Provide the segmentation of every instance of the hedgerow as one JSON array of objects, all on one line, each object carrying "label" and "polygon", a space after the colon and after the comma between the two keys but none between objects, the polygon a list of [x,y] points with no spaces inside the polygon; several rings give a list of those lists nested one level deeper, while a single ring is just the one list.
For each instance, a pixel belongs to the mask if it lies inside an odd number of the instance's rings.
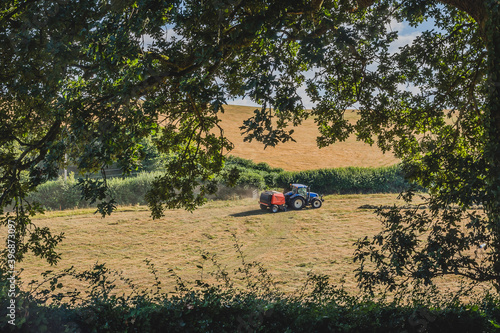
[{"label": "hedgerow", "polygon": [[396,165],[395,166],[374,168],[368,168],[352,167],[314,170],[295,172],[281,172],[275,181],[276,187],[285,187],[291,183],[301,183],[309,185],[313,191],[325,194],[341,194],[364,193],[391,193],[400,192],[408,186],[403,173],[400,167]]},{"label": "hedgerow", "polygon": [[[241,261],[240,267],[232,271],[225,270],[217,261],[216,255],[203,253],[204,276],[215,278],[208,282],[202,279],[191,282],[183,280],[171,269],[176,291],[174,295],[162,291],[163,276],[158,276],[158,271],[150,261],[146,260],[155,281],[149,290],[140,290],[120,272],[109,270],[105,264],[96,264],[89,271],[77,272],[73,267],[59,272],[45,272],[42,282],[32,282],[28,291],[18,291],[16,298],[16,312],[15,325],[9,324],[8,309],[9,299],[6,294],[6,279],[1,279],[0,332],[204,332],[416,332],[496,332],[500,327],[500,299],[495,295],[459,291],[454,293],[438,293],[435,289],[422,287],[414,289],[403,290],[389,301],[387,295],[374,296],[361,291],[355,294],[348,293],[342,285],[331,284],[327,276],[309,273],[307,281],[303,287],[289,294],[283,293],[277,286],[272,276],[259,262],[247,262],[240,245],[235,244]],[[74,279],[87,284],[88,288],[75,291],[62,291],[64,278]],[[128,294],[118,293],[116,289],[119,282],[127,284],[131,290]],[[465,303],[460,296],[468,297],[469,301]]]},{"label": "hedgerow", "polygon": [[[398,193],[408,186],[401,168],[397,165],[388,167],[372,168],[362,168],[356,167],[325,169],[295,172],[285,171],[280,168],[273,168],[265,163],[256,163],[252,161],[236,157],[229,157],[222,175],[217,178],[219,184],[220,192],[212,199],[224,199],[246,195],[253,189],[259,190],[268,189],[288,188],[290,183],[301,183],[309,185],[312,191],[322,194],[377,193]],[[80,189],[76,186],[78,182],[74,174],[70,173],[69,177],[65,181],[61,178],[41,184],[36,191],[28,197],[33,201],[38,202],[47,209],[55,210],[88,207],[89,203],[82,198]],[[145,195],[149,189],[154,178],[160,175],[161,171],[141,172],[131,177],[122,178],[116,177],[107,180],[110,189],[110,193],[118,205],[146,205]],[[228,188],[225,179],[227,172],[236,172],[239,176],[235,188]]]},{"label": "hedgerow", "polygon": [[[65,181],[62,177],[56,180],[47,182],[39,186],[36,192],[29,194],[29,200],[39,202],[45,209],[56,210],[78,208],[83,208],[91,206],[88,201],[82,198],[81,190],[77,187],[78,181],[71,172]],[[107,180],[110,189],[110,193],[118,205],[142,205],[146,204],[145,195],[149,189],[154,178],[161,174],[157,172],[142,172],[133,177],[121,178],[111,178]]]}]

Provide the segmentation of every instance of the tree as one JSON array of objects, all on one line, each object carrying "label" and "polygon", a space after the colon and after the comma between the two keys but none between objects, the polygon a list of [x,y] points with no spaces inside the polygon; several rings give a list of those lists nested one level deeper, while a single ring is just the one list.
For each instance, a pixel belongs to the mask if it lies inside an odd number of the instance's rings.
[{"label": "tree", "polygon": [[[103,180],[81,179],[82,196],[99,203],[98,209],[103,216],[115,209],[113,199],[108,197],[105,167],[117,161],[125,174],[140,166],[140,141],[155,133],[158,152],[169,155],[165,175],[158,178],[147,198],[153,217],[160,217],[166,208],[194,209],[204,202],[205,195],[215,191],[214,176],[222,171],[225,154],[232,148],[219,125],[218,113],[224,112],[225,101],[245,95],[262,106],[241,127],[248,140],[260,140],[267,146],[293,139],[293,128],[307,117],[315,117],[321,133],[317,144],[323,147],[354,133],[361,140],[395,152],[401,159],[410,179],[429,189],[429,213],[408,212],[395,209],[382,213],[387,227],[377,238],[359,241],[356,257],[362,263],[357,275],[366,287],[380,281],[394,287],[400,279],[409,276],[431,283],[434,277],[446,274],[460,274],[475,280],[500,281],[500,209],[499,205],[500,155],[496,138],[500,127],[499,55],[498,3],[494,1],[318,1],[212,0],[208,1],[128,0],[115,1],[11,0],[0,4],[1,68],[0,207],[14,206],[14,213],[5,213],[4,224],[14,219],[17,227],[18,260],[30,249],[54,264],[58,258],[54,248],[63,235],[54,236],[48,230],[33,228],[29,216],[41,208],[25,199],[27,194],[55,174],[58,168],[69,162],[86,172],[102,171]],[[390,22],[405,20],[415,26],[427,19],[433,20],[437,29],[423,32],[413,43],[395,52],[389,48],[398,33],[390,30]],[[489,245],[488,258],[481,263],[466,252],[482,241]],[[306,111],[297,92],[303,84],[317,107]],[[346,108],[358,106],[359,121],[352,125],[343,118]],[[375,260],[376,270],[367,270],[365,264],[370,257]],[[316,76],[306,80],[305,71],[313,70]],[[484,214],[469,209],[480,204]],[[422,232],[428,241],[421,243]]]},{"label": "tree", "polygon": [[[500,290],[499,200],[498,196],[500,152],[497,139],[500,132],[500,116],[498,88],[498,3],[485,1],[465,2],[443,1],[457,7],[445,8],[448,13],[441,12],[441,7],[432,7],[428,2],[407,12],[408,18],[415,14],[434,19],[438,30],[425,32],[411,45],[393,57],[401,78],[421,89],[418,93],[397,92],[387,99],[391,116],[379,109],[378,113],[387,119],[381,122],[384,128],[370,129],[369,133],[379,133],[379,142],[389,144],[403,160],[408,177],[429,190],[428,211],[394,209],[378,212],[384,219],[384,231],[372,238],[358,241],[355,257],[361,264],[357,272],[360,283],[369,290],[375,283],[382,283],[393,289],[409,280],[431,284],[435,278],[447,275],[459,275],[476,282],[491,281]],[[477,258],[475,249],[481,244],[486,244],[486,256]],[[366,268],[367,260],[375,263],[375,269]],[[409,201],[414,194],[410,190],[404,197]],[[461,13],[456,8],[468,11]]]}]

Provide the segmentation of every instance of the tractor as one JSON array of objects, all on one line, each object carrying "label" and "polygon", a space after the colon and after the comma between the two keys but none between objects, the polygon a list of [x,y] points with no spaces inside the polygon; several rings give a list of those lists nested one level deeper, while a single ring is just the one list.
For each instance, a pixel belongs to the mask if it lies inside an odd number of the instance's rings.
[{"label": "tractor", "polygon": [[291,207],[296,210],[299,210],[309,205],[313,208],[320,208],[324,200],[323,197],[314,192],[310,192],[310,188],[308,186],[300,184],[290,184],[292,190],[284,194],[287,207]]},{"label": "tractor", "polygon": [[323,197],[314,192],[310,192],[308,186],[300,184],[290,184],[292,190],[286,193],[282,193],[275,191],[266,191],[261,193],[259,202],[261,210],[266,210],[269,208],[274,214],[280,210],[286,211],[287,207],[290,207],[294,209],[299,210],[309,205],[313,208],[320,208],[322,205]]}]

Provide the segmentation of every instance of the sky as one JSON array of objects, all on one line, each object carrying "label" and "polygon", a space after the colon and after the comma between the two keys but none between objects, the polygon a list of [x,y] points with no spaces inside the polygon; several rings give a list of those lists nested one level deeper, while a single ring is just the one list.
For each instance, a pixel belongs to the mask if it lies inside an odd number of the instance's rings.
[{"label": "sky", "polygon": [[[399,35],[398,39],[392,44],[389,50],[391,52],[396,52],[399,48],[411,43],[420,35],[422,31],[433,29],[433,22],[423,22],[418,28],[414,28],[405,22],[396,22],[394,19],[389,25],[389,29],[393,31],[397,31]],[[301,97],[305,108],[309,109],[314,107],[314,103],[309,98],[306,93],[306,86],[304,85],[299,88],[298,93]],[[226,101],[228,104],[235,105],[252,106],[259,107],[259,105],[252,101],[247,97],[244,98],[236,99]],[[144,44],[146,47],[151,44],[151,39],[145,35],[144,40]],[[167,36],[170,38],[176,35],[173,30],[167,28]],[[306,79],[314,77],[314,71],[305,72]],[[401,87],[401,89],[408,89],[412,90],[417,88],[411,87]]]},{"label": "sky", "polygon": [[[422,31],[429,30],[433,28],[432,22],[425,22],[417,28],[414,28],[404,22],[400,22],[392,21],[389,26],[392,31],[398,31],[399,35],[398,39],[392,44],[389,50],[391,52],[396,52],[399,48],[412,43],[421,33]],[[309,109],[314,107],[314,103],[307,97],[305,84],[299,88],[298,92],[301,97],[305,108]],[[228,104],[235,105],[253,106],[258,107],[259,105],[253,102],[248,97],[228,101]],[[309,71],[305,73],[306,79],[314,77],[314,71]],[[416,89],[412,87],[400,87],[406,89]]]}]

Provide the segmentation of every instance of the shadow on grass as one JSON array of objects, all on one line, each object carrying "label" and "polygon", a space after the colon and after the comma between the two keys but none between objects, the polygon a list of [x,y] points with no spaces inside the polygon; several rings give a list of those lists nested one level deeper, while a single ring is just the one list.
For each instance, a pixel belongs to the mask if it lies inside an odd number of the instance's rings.
[{"label": "shadow on grass", "polygon": [[267,210],[258,209],[254,210],[243,212],[232,214],[228,215],[230,216],[235,217],[243,217],[259,215],[268,214],[274,214]]}]

